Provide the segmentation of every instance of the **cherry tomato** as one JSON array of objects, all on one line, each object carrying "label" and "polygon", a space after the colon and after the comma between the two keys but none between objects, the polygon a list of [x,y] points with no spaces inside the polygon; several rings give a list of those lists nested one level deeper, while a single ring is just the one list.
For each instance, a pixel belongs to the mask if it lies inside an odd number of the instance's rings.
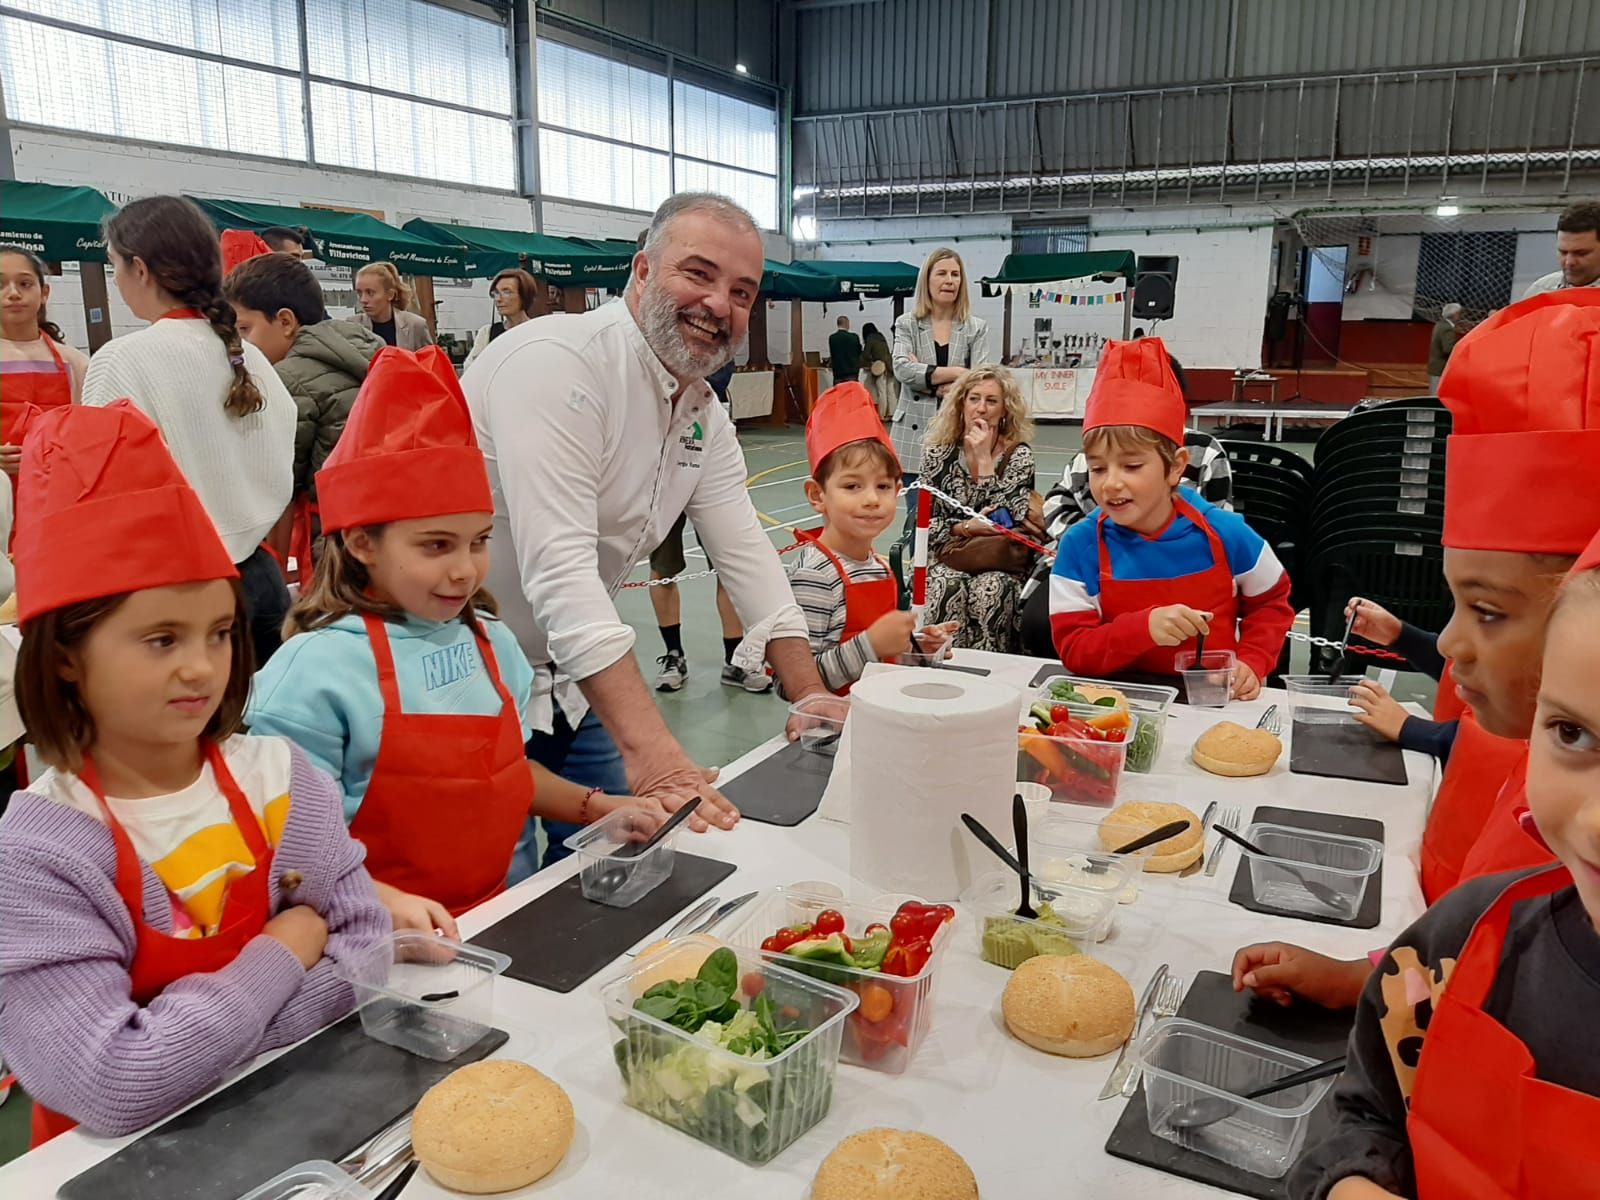
[{"label": "cherry tomato", "polygon": [[843,934],[846,926],[846,921],[842,914],[836,910],[828,909],[819,913],[812,928],[815,934],[821,936],[827,936],[837,933]]},{"label": "cherry tomato", "polygon": [[782,942],[780,935],[775,934],[768,937],[761,942],[760,947],[763,951],[777,953],[781,953],[785,948]]},{"label": "cherry tomato", "polygon": [[753,971],[746,974],[741,981],[741,990],[747,997],[754,999],[761,994],[765,986],[765,977],[763,973],[758,971]]},{"label": "cherry tomato", "polygon": [[880,922],[869,924],[862,936],[869,937],[880,931],[885,932],[891,932],[889,927]]}]

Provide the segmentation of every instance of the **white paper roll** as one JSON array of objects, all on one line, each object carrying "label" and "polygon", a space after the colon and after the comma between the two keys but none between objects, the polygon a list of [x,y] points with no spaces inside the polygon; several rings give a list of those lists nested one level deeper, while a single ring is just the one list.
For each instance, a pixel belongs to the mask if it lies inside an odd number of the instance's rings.
[{"label": "white paper roll", "polygon": [[1017,763],[1018,696],[1016,690],[988,680],[940,670],[899,668],[862,679],[853,687],[848,754],[851,821],[851,876],[881,891],[916,894],[930,901],[952,901],[983,871],[994,868],[988,854],[960,824],[960,814],[969,811],[1005,842],[1010,842],[1011,806]]}]

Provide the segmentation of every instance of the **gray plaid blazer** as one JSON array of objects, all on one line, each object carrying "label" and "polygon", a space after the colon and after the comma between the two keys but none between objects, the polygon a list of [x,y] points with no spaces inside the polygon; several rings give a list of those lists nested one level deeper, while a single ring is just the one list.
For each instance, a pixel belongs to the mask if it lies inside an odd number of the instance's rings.
[{"label": "gray plaid blazer", "polygon": [[[907,312],[894,321],[893,370],[900,386],[900,399],[891,427],[891,438],[903,470],[908,473],[920,473],[924,435],[938,408],[939,397],[927,388],[926,377],[936,361],[931,319],[918,319]],[[971,315],[966,322],[952,325],[948,361],[950,366],[969,367],[991,363],[987,322]]]}]

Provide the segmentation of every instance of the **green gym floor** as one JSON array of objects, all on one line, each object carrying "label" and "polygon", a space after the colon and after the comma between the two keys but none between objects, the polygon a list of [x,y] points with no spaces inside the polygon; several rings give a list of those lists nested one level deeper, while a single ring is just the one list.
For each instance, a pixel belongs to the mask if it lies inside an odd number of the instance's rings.
[{"label": "green gym floor", "polygon": [[[781,729],[785,707],[774,695],[752,695],[719,683],[723,657],[714,578],[691,579],[680,586],[682,638],[690,663],[690,675],[682,691],[656,694],[667,722],[692,757],[701,764],[718,766],[731,762]],[[798,428],[747,427],[739,431],[750,473],[748,487],[776,548],[791,544],[794,526],[812,527],[820,520],[805,500],[803,484],[808,474],[802,430]],[[657,670],[656,657],[663,652],[655,617],[645,588],[625,590],[616,602],[621,616],[639,632],[635,652],[647,681],[653,684]],[[1056,482],[1081,444],[1077,425],[1050,424],[1037,426],[1034,443],[1039,488],[1043,492]],[[10,1100],[0,1106],[0,1163],[27,1149],[29,1106],[20,1088],[14,1088]],[[1435,684],[1423,675],[1401,674],[1393,690],[1398,699],[1431,704]],[[706,561],[691,535],[686,540],[688,571],[703,570]],[[901,527],[898,519],[880,539],[880,550],[886,549]],[[1296,647],[1296,670],[1305,670],[1306,648]],[[1294,443],[1286,447],[1309,457],[1310,443]],[[649,575],[642,563],[633,577],[640,581]]]}]

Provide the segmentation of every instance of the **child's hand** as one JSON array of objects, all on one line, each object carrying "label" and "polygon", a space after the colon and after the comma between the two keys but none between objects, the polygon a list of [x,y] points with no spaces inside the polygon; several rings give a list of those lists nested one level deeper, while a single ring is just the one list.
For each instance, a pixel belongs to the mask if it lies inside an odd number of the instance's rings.
[{"label": "child's hand", "polygon": [[1391,741],[1397,741],[1409,714],[1379,682],[1364,679],[1350,690],[1350,703],[1360,711],[1354,719]]},{"label": "child's hand", "polygon": [[911,649],[916,616],[910,611],[895,610],[878,618],[867,630],[867,635],[877,658],[881,661],[886,661],[895,655]]},{"label": "child's hand", "polygon": [[418,930],[429,934],[437,932],[453,940],[460,940],[459,930],[454,919],[446,909],[436,901],[419,895],[409,893],[380,882],[374,881],[379,898],[389,913],[395,930]]},{"label": "child's hand", "polygon": [[1339,960],[1287,943],[1271,942],[1247,946],[1236,953],[1232,966],[1233,985],[1236,992],[1249,988],[1259,996],[1285,1007],[1298,998],[1335,1010],[1355,1007],[1372,969],[1369,960]]},{"label": "child's hand", "polygon": [[0,445],[0,471],[9,476],[17,476],[20,471],[20,463],[22,451],[20,446],[8,445]]},{"label": "child's hand", "polygon": [[1211,613],[1199,611],[1181,603],[1153,609],[1149,617],[1149,631],[1154,644],[1161,646],[1177,646],[1202,634],[1208,634]]},{"label": "child's hand", "polygon": [[1355,619],[1351,632],[1379,646],[1391,646],[1399,638],[1401,631],[1401,621],[1382,606],[1361,597],[1352,597],[1343,612],[1347,621],[1354,615]]},{"label": "child's hand", "polygon": [[1348,1176],[1335,1183],[1328,1193],[1328,1200],[1400,1200],[1397,1194],[1389,1191],[1365,1177],[1355,1176]]},{"label": "child's hand", "polygon": [[1255,699],[1261,692],[1261,681],[1251,667],[1242,662],[1237,662],[1232,675],[1231,686],[1232,698],[1246,701]]},{"label": "child's hand", "polygon": [[309,906],[298,905],[281,912],[266,923],[261,933],[280,942],[294,954],[307,971],[322,959],[328,936],[327,926],[322,916]]}]

